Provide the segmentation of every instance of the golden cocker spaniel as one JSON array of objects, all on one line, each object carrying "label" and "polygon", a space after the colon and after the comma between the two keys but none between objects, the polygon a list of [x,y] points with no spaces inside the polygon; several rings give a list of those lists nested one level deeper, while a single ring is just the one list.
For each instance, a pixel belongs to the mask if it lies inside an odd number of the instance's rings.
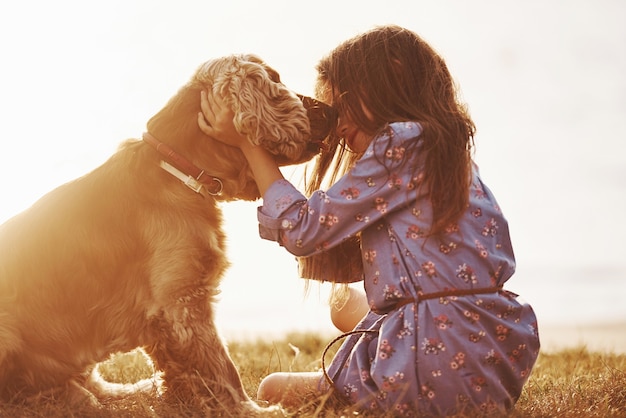
[{"label": "golden cocker spaniel", "polygon": [[228,265],[219,201],[258,199],[259,193],[242,152],[202,134],[197,124],[201,90],[210,89],[222,95],[235,112],[235,126],[252,141],[269,149],[283,165],[304,162],[315,155],[332,127],[334,116],[332,109],[308,97],[297,96],[279,81],[279,74],[255,55],[234,55],[212,60],[200,66],[192,77],[147,124],[143,140],[128,139],[108,161],[86,175],[53,190],[29,208],[0,226],[0,401],[18,401],[45,391],[73,399],[86,396],[93,400],[90,370],[113,353],[142,347],[162,374],[165,400],[195,404],[207,411],[253,409],[257,407],[245,393],[238,373],[216,329],[212,308],[220,280]]}]

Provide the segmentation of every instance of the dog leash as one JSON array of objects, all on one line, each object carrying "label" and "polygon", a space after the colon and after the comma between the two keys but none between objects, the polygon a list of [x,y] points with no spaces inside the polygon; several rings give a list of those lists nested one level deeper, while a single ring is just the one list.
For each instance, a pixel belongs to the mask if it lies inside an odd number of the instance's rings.
[{"label": "dog leash", "polygon": [[326,381],[332,389],[334,387],[334,383],[332,379],[329,375],[326,368],[325,362],[325,358],[328,351],[331,347],[339,341],[351,335],[369,333],[376,334],[380,331],[374,330],[356,329],[342,334],[335,338],[327,344],[323,352],[321,360],[323,374]]}]

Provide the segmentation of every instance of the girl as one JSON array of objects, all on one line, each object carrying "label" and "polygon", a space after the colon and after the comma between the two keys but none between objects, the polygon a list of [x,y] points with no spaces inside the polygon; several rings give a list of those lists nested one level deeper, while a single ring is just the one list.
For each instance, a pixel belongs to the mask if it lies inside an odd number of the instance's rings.
[{"label": "girl", "polygon": [[[397,26],[378,27],[341,44],[318,64],[317,97],[338,109],[337,145],[319,158],[309,187],[319,187],[329,172],[332,185],[327,191],[314,191],[308,200],[283,178],[270,153],[247,142],[232,126],[232,113],[218,103],[212,108],[203,92],[199,126],[208,135],[239,148],[247,158],[264,201],[258,212],[261,238],[274,240],[294,254],[303,258],[305,276],[322,280],[345,281],[363,280],[369,311],[342,345],[329,367],[327,380],[322,373],[275,373],[264,379],[259,388],[258,399],[294,405],[302,401],[305,391],[319,395],[332,389],[342,399],[360,409],[396,415],[432,414],[441,415],[471,411],[506,411],[514,406],[535,362],[539,349],[537,325],[532,308],[502,288],[516,268],[507,223],[491,191],[483,183],[471,158],[475,127],[464,107],[458,102],[453,81],[442,58],[415,33]],[[338,259],[354,264],[343,246],[360,250],[359,277],[345,277],[328,266],[342,266]],[[316,265],[317,256],[327,258]],[[348,303],[358,303],[353,294]]]}]

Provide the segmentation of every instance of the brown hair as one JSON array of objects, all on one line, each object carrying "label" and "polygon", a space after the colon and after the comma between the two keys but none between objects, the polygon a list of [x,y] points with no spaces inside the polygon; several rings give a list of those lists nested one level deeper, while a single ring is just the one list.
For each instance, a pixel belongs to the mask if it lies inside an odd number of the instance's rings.
[{"label": "brown hair", "polygon": [[[471,174],[471,156],[475,127],[464,105],[459,102],[455,85],[443,59],[421,37],[406,29],[392,25],[379,27],[348,40],[341,44],[319,62],[316,94],[320,100],[330,103],[342,114],[347,116],[365,132],[374,136],[390,122],[417,121],[423,127],[424,180],[421,184],[429,193],[433,210],[433,221],[429,235],[440,235],[448,226],[457,222],[468,205]],[[298,258],[301,278],[347,283],[362,279],[362,266],[359,237],[357,236],[328,251],[311,256]],[[317,158],[310,177],[305,180],[308,195],[320,188],[323,182],[333,183],[350,169],[361,156],[347,150],[343,138],[332,132],[328,142],[330,147]],[[331,300],[341,302],[341,288],[331,294]],[[371,115],[365,115],[364,106]]]},{"label": "brown hair", "polygon": [[[402,121],[417,121],[422,125],[423,151],[426,155],[424,183],[429,193],[433,209],[433,223],[429,235],[437,235],[459,219],[468,204],[471,173],[471,153],[475,127],[464,105],[459,102],[456,87],[444,61],[426,42],[413,32],[395,25],[378,27],[344,42],[319,62],[316,93],[321,100],[332,103],[342,114],[346,114],[368,134],[374,135],[388,123]],[[342,140],[334,135],[331,149],[320,156],[307,183],[307,189],[309,193],[319,188],[326,177],[331,183],[346,172],[361,155],[348,154]],[[372,116],[364,114],[363,103]]]}]

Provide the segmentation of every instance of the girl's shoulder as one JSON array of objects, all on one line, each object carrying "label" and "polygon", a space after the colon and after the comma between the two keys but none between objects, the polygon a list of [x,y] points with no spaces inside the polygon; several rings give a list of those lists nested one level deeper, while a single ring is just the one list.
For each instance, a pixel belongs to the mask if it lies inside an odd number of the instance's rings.
[{"label": "girl's shoulder", "polygon": [[422,127],[420,123],[415,121],[406,121],[402,122],[394,122],[387,124],[380,136],[385,136],[394,139],[402,140],[411,139],[418,137],[422,132]]},{"label": "girl's shoulder", "polygon": [[383,127],[370,143],[368,148],[365,152],[362,160],[372,159],[377,162],[390,160],[392,162],[399,163],[409,158],[413,159],[419,156],[423,141],[420,137],[423,130],[419,122],[411,121],[405,121],[403,122],[393,122],[389,123]]},{"label": "girl's shoulder", "polygon": [[412,142],[414,145],[418,145],[422,142],[416,139],[422,134],[423,129],[420,123],[415,121],[406,121],[402,122],[393,122],[389,123],[383,127],[370,144],[370,151],[374,153],[379,152],[386,152],[387,147],[404,147],[408,146],[408,142]]}]

